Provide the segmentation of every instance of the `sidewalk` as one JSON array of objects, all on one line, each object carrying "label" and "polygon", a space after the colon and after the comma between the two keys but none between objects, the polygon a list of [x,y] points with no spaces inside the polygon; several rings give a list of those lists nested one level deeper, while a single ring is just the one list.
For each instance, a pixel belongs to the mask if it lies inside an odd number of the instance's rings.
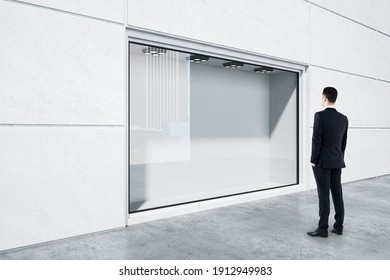
[{"label": "sidewalk", "polygon": [[[390,175],[344,184],[343,188],[346,213],[343,236],[338,236],[329,232],[329,238],[309,237],[305,232],[315,229],[318,221],[318,203],[316,190],[298,193],[195,213],[130,226],[127,228],[62,240],[0,254],[0,259],[184,259],[319,259],[390,259]],[[330,226],[333,222],[333,207],[331,207]]]}]

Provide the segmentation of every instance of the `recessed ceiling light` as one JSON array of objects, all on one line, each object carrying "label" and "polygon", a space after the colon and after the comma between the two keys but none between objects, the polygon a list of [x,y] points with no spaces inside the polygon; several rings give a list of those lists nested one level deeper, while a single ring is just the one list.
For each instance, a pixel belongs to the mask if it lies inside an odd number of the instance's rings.
[{"label": "recessed ceiling light", "polygon": [[209,60],[209,57],[202,55],[192,54],[194,55],[190,55],[189,60],[190,62],[201,63],[205,62]]},{"label": "recessed ceiling light", "polygon": [[264,74],[271,73],[273,70],[273,68],[268,67],[264,66],[260,66],[262,67],[255,68],[252,70],[256,73],[260,73]]},{"label": "recessed ceiling light", "polygon": [[223,63],[223,66],[226,68],[234,69],[243,67],[244,65],[245,64],[241,62],[231,61],[232,62]]},{"label": "recessed ceiling light", "polygon": [[142,52],[146,55],[150,55],[157,56],[165,54],[167,51],[166,49],[153,47],[148,47],[142,50]]}]

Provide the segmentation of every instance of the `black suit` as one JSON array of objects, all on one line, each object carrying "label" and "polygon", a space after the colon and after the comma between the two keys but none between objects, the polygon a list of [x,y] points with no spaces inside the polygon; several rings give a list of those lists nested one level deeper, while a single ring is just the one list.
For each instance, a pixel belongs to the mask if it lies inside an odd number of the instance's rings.
[{"label": "black suit", "polygon": [[334,205],[336,214],[334,228],[342,230],[344,219],[344,207],[341,182],[341,169],[345,167],[344,154],[346,147],[348,124],[348,118],[333,108],[327,108],[315,114],[313,130],[312,145],[311,163],[315,164],[313,170],[317,186],[319,201],[319,214],[320,218],[318,228],[323,229],[327,229],[330,209],[329,194],[329,190],[331,190]]}]

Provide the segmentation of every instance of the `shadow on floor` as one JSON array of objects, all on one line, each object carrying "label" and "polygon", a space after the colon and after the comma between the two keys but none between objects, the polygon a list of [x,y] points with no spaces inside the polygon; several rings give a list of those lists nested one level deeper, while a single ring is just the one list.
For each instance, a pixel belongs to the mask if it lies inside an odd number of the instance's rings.
[{"label": "shadow on floor", "polygon": [[[328,238],[314,238],[306,235],[306,231],[315,229],[318,219],[318,204],[316,190],[287,195],[195,213],[134,225],[127,228],[51,242],[23,249],[0,253],[0,259],[180,259],[295,259],[390,259],[390,175],[344,184],[344,195],[346,214],[344,231],[342,237],[331,233]],[[333,224],[333,211],[329,222]]]}]

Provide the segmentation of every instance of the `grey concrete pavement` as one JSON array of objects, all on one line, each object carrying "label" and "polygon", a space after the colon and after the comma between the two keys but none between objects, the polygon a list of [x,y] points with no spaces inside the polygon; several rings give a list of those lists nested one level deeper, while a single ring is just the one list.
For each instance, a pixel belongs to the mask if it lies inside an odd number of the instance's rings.
[{"label": "grey concrete pavement", "polygon": [[[27,248],[0,253],[0,259],[167,259],[324,259],[390,259],[390,175],[344,184],[344,196],[346,212],[344,234],[340,236],[330,233],[328,238],[310,237],[305,232],[315,229],[318,221],[318,203],[316,190],[287,195],[200,212],[134,225],[121,229],[51,242]],[[334,212],[332,208],[330,219],[330,226],[332,225]]]}]

